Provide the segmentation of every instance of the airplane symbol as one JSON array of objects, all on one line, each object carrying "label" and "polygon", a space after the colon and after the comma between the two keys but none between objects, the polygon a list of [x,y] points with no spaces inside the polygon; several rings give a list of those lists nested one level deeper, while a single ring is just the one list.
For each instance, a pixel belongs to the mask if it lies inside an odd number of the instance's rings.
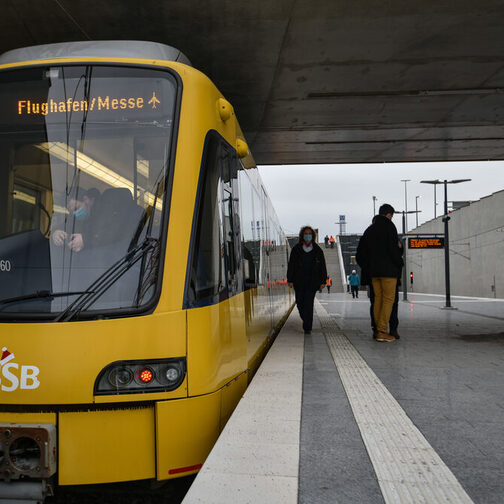
[{"label": "airplane symbol", "polygon": [[155,109],[157,108],[157,104],[158,104],[162,103],[158,99],[155,94],[155,92],[153,92],[153,96],[152,97],[148,102],[148,104],[151,104],[153,109]]}]

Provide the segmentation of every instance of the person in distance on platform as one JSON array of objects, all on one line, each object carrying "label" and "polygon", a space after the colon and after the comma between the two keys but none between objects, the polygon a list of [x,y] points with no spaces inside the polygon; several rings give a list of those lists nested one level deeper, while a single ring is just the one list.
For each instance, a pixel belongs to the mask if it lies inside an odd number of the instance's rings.
[{"label": "person in distance on platform", "polygon": [[353,299],[358,298],[358,293],[360,285],[361,284],[359,276],[356,272],[356,270],[352,270],[351,274],[348,278],[351,289],[352,297],[355,298]]},{"label": "person in distance on platform", "polygon": [[316,242],[316,234],[312,227],[308,226],[303,226],[300,231],[299,235],[298,242],[293,248],[290,255],[287,274],[288,285],[295,289],[296,304],[301,318],[303,322],[303,327],[305,334],[310,334],[312,329],[314,298],[317,290],[323,289],[326,285],[327,274],[325,258],[322,250]]},{"label": "person in distance on platform", "polygon": [[331,235],[329,239],[330,249],[334,248],[335,240],[335,238]]},{"label": "person in distance on platform", "polygon": [[324,238],[324,242],[325,248],[328,248],[329,244],[329,237],[327,234]]},{"label": "person in distance on platform", "polygon": [[394,210],[390,204],[383,204],[379,210],[379,214],[373,219],[373,223],[366,230],[361,238],[358,248],[357,261],[367,276],[371,279],[371,283],[374,293],[373,315],[377,331],[376,340],[382,342],[390,342],[395,340],[394,336],[387,333],[387,329],[397,292],[397,279],[400,274],[403,263],[401,255],[402,251],[398,245],[399,241],[396,228],[392,221]]},{"label": "person in distance on platform", "polygon": [[326,281],[326,285],[328,293],[329,295],[330,293],[330,289],[332,285],[332,278],[329,276],[328,276]]}]

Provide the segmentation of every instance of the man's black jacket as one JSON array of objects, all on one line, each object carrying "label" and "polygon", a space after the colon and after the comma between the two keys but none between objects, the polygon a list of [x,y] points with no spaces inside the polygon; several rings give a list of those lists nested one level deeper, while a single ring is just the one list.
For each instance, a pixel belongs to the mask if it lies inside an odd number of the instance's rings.
[{"label": "man's black jacket", "polygon": [[390,277],[399,278],[403,264],[402,255],[402,251],[398,245],[398,236],[396,228],[392,221],[381,215],[376,216],[373,224],[367,228],[360,240],[357,250],[356,260],[359,265],[367,277],[362,280],[362,284],[366,279],[369,284],[369,280],[374,277]]},{"label": "man's black jacket", "polygon": [[[305,254],[302,244],[298,243],[292,249],[288,265],[287,278],[289,283],[293,283],[296,290],[303,288],[303,254]],[[327,277],[327,272],[325,258],[322,249],[315,243],[313,243],[314,260],[310,287],[315,291],[319,289],[321,285],[325,285]]]}]

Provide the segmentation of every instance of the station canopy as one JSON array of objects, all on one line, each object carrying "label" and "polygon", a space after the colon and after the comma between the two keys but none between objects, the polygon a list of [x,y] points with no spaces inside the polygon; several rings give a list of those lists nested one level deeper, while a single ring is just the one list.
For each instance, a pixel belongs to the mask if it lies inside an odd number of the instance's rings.
[{"label": "station canopy", "polygon": [[501,0],[481,0],[477,2],[454,2],[450,0],[427,0],[420,2],[365,0],[338,2],[331,0],[254,0],[186,0],[182,2],[163,0],[126,0],[106,2],[93,0],[15,0],[0,5],[0,52],[32,45],[81,40],[142,40],[160,42],[180,49],[195,66],[210,77],[234,107],[257,164],[350,163],[504,159],[504,31],[502,27],[504,4]]}]

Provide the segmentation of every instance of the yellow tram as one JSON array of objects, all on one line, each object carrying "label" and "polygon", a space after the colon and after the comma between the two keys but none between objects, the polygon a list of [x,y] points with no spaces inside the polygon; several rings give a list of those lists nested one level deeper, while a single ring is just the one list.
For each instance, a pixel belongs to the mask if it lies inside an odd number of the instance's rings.
[{"label": "yellow tram", "polygon": [[100,483],[147,479],[163,480],[197,472],[243,393],[293,303],[285,279],[289,248],[230,105],[206,76],[194,69],[177,49],[151,42],[107,41],[43,45],[11,51],[0,57],[0,473],[0,498],[20,488],[42,498],[48,486]]}]

